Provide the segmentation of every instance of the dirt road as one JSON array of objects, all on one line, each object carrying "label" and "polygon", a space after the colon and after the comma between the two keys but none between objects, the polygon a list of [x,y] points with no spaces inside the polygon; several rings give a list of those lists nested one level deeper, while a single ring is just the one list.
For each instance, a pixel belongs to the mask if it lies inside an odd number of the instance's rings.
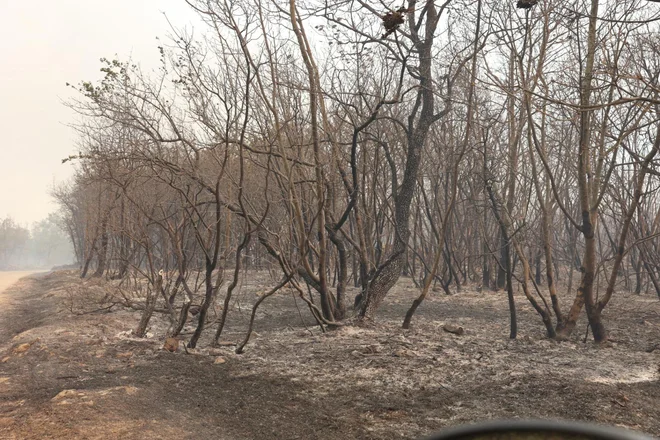
[{"label": "dirt road", "polygon": [[0,294],[9,287],[15,283],[20,279],[29,275],[42,272],[43,271],[0,271]]}]

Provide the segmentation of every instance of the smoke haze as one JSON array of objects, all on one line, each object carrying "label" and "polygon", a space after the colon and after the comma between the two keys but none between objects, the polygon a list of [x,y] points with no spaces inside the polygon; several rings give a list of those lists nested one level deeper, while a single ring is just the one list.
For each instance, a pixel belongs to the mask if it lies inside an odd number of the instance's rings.
[{"label": "smoke haze", "polygon": [[156,36],[165,37],[170,30],[163,11],[175,26],[189,25],[195,18],[183,0],[116,0],[110,3],[96,0],[38,0],[27,2],[12,0],[0,0],[0,52],[2,56],[0,75],[0,130],[2,137],[0,143],[0,219],[10,217],[25,227],[48,216],[56,207],[48,194],[53,185],[66,179],[72,174],[72,164],[61,164],[61,159],[76,152],[75,133],[67,125],[75,119],[73,113],[62,103],[76,94],[64,84],[99,79],[100,57],[113,58],[116,54],[123,59],[131,57],[147,69],[154,65],[158,58]]}]

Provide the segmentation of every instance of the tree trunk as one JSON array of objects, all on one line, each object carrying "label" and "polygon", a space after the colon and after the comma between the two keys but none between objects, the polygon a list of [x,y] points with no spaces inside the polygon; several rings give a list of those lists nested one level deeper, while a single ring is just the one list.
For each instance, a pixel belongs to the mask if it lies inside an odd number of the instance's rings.
[{"label": "tree trunk", "polygon": [[506,224],[503,218],[499,201],[495,195],[492,187],[492,183],[488,179],[486,182],[486,189],[492,205],[493,211],[499,225],[501,235],[508,244],[503,248],[504,252],[504,259],[501,263],[501,267],[504,268],[506,275],[506,285],[510,317],[510,339],[515,339],[517,336],[517,317],[514,294],[512,284],[512,275],[510,250],[508,233]]},{"label": "tree trunk", "polygon": [[419,116],[415,127],[414,122],[414,113],[409,116],[407,131],[407,147],[406,160],[402,182],[396,193],[394,205],[395,229],[394,243],[391,252],[384,262],[380,264],[366,291],[366,297],[362,302],[360,313],[362,319],[372,319],[377,309],[389,291],[397,281],[405,263],[405,252],[407,248],[410,231],[409,224],[411,203],[415,191],[419,167],[425,142],[432,124],[449,111],[447,107],[441,114],[435,114],[434,104],[435,100],[435,93],[433,81],[432,56],[432,49],[435,31],[439,20],[438,12],[433,0],[427,0],[425,4],[426,18],[423,40],[416,34],[417,30],[413,26],[411,36],[419,55],[418,73],[420,80],[418,92],[418,101],[422,106],[416,106],[415,112],[419,110]]},{"label": "tree trunk", "polygon": [[[596,250],[597,246],[595,232],[598,220],[598,208],[591,199],[594,183],[592,178],[591,159],[591,111],[584,110],[579,113],[580,120],[578,166],[578,185],[579,201],[582,219],[580,230],[585,240],[585,250],[582,262],[582,278],[574,303],[569,312],[566,325],[561,334],[562,338],[568,336],[574,328],[582,306],[585,306],[590,327],[595,341],[600,342],[607,340],[607,333],[601,319],[601,312],[594,300],[594,283],[596,275]],[[580,86],[580,104],[585,109],[589,106],[591,93],[596,41],[596,31],[599,1],[592,0],[589,21],[586,64]]]},{"label": "tree trunk", "polygon": [[142,313],[141,319],[135,332],[136,336],[141,338],[145,336],[148,324],[154,311],[156,305],[156,301],[159,295],[158,293],[162,290],[163,276],[162,277],[162,270],[156,277],[153,289],[148,290],[145,304],[145,308]]},{"label": "tree trunk", "polygon": [[205,275],[205,296],[200,308],[198,315],[198,324],[188,344],[188,348],[196,348],[196,345],[204,329],[208,310],[214,299],[216,290],[218,286],[214,286],[213,281],[213,273],[214,267],[211,261],[207,261]]}]

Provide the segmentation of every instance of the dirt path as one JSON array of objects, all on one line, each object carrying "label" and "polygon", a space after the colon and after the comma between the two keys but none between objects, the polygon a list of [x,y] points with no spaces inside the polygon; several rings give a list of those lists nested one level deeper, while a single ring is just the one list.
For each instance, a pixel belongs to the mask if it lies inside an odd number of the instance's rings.
[{"label": "dirt path", "polygon": [[44,271],[13,271],[11,272],[0,272],[0,305],[3,311],[0,315],[0,342],[5,341],[26,330],[40,325],[49,313],[48,311],[55,307],[52,296],[48,298],[36,291],[25,289],[24,286],[31,285],[32,281],[48,273]]},{"label": "dirt path", "polygon": [[[647,348],[660,340],[660,302],[650,297],[620,296],[613,300],[607,322],[616,342],[603,348],[579,341],[582,335],[562,344],[544,339],[540,321],[520,297],[520,340],[506,340],[506,297],[501,295],[466,292],[452,297],[433,295],[420,309],[412,330],[401,330],[400,319],[415,291],[404,280],[387,300],[377,325],[372,328],[347,327],[323,334],[303,321],[291,296],[284,294],[271,297],[257,317],[256,333],[244,355],[234,355],[232,343],[242,338],[247,318],[246,308],[269,281],[255,276],[247,280],[230,313],[230,324],[222,339],[229,345],[218,349],[209,349],[210,328],[196,351],[171,353],[161,350],[166,320],[156,316],[146,340],[129,336],[139,318],[138,312],[95,302],[107,295],[107,285],[98,280],[80,281],[75,274],[56,273],[22,280],[5,292],[8,305],[0,309],[0,439],[318,439],[328,440],[417,438],[447,426],[494,418],[565,418],[627,427],[660,436],[660,350],[647,353]],[[441,331],[445,322],[463,325],[467,331],[460,337]]]},{"label": "dirt path", "polygon": [[[42,273],[42,271],[0,271],[0,295],[9,287],[15,283],[20,279],[27,276],[37,273]],[[1,301],[2,296],[0,296]]]}]

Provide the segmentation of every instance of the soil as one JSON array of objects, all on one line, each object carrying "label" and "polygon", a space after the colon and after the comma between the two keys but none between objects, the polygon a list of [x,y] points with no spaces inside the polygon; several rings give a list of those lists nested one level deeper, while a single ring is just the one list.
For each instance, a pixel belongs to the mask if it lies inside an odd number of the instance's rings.
[{"label": "soil", "polygon": [[[39,273],[38,271],[0,271],[0,293],[1,293],[20,279],[27,276],[34,274]],[[4,297],[0,297],[0,299]]]},{"label": "soil", "polygon": [[[559,343],[545,338],[541,321],[520,293],[516,297],[519,310],[519,339],[509,340],[506,294],[465,289],[452,296],[434,292],[419,308],[410,330],[400,329],[405,311],[418,292],[409,279],[403,278],[387,298],[375,324],[366,327],[349,324],[322,334],[302,302],[287,289],[267,299],[258,310],[254,333],[243,355],[235,354],[235,344],[243,339],[253,302],[274,283],[265,273],[250,273],[242,282],[240,293],[232,303],[221,348],[209,348],[219,307],[211,313],[210,323],[197,349],[162,350],[167,323],[166,315],[155,315],[146,339],[131,337],[141,312],[110,304],[113,283],[99,280],[79,280],[75,272],[64,271],[24,278],[0,295],[0,439],[367,439],[418,438],[449,426],[490,419],[515,418],[567,419],[622,426],[660,437],[660,344],[660,302],[657,297],[617,293],[603,315],[613,342],[600,345],[583,341],[586,322],[580,321],[573,339]],[[464,327],[461,336],[443,330],[445,324]],[[185,328],[184,339],[189,338],[195,321]],[[562,297],[563,308],[569,308],[571,297]]]}]

